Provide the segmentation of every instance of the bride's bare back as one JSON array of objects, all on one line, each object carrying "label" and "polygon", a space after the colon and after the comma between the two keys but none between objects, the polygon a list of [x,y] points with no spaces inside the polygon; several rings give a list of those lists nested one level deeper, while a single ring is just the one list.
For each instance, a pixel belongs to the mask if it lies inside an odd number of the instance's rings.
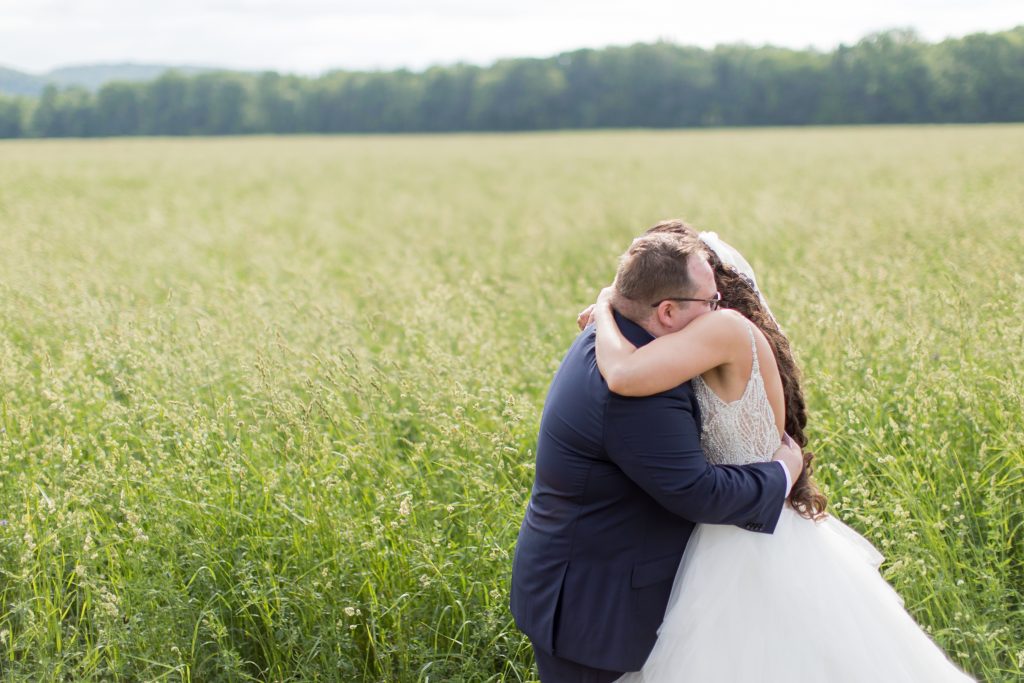
[{"label": "bride's bare back", "polygon": [[[780,444],[782,431],[777,422],[776,413],[767,394],[765,379],[753,323],[745,322],[749,341],[747,356],[750,362],[747,371],[747,380],[739,396],[729,401],[725,400],[711,388],[701,375],[693,379],[694,391],[701,408],[702,446],[708,461],[717,464],[743,465],[753,462],[768,462]],[[781,381],[779,388],[781,400]]]},{"label": "bride's bare back", "polygon": [[[785,420],[785,402],[781,378],[773,351],[764,333],[739,313],[728,309],[723,309],[707,315],[732,317],[736,320],[729,325],[736,329],[736,334],[751,339],[752,344],[743,345],[731,354],[732,358],[727,362],[708,370],[695,379],[695,387],[701,383],[717,399],[727,405],[737,401],[749,391],[754,371],[758,372],[779,436],[783,435]],[[735,321],[742,323],[736,326]]]}]

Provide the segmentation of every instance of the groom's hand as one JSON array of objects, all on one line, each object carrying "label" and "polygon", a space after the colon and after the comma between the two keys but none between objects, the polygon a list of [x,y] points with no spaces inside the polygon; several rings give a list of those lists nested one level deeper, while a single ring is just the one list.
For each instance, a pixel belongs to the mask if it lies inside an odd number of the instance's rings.
[{"label": "groom's hand", "polygon": [[803,468],[804,460],[800,447],[792,440],[788,434],[784,434],[782,443],[778,449],[774,453],[773,460],[782,462],[786,467],[790,474],[789,482],[796,482],[801,473]]}]

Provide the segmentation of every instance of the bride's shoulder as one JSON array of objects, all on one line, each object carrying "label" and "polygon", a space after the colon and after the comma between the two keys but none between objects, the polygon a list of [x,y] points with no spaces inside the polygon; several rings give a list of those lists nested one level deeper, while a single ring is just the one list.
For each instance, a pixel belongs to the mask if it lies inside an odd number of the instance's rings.
[{"label": "bride's shoulder", "polygon": [[734,310],[722,308],[699,316],[690,323],[692,339],[707,346],[715,348],[719,354],[724,354],[728,358],[733,360],[749,355],[751,337],[750,333],[751,323],[745,316]]},{"label": "bride's shoulder", "polygon": [[745,339],[747,329],[751,323],[747,318],[735,310],[724,308],[703,314],[694,319],[691,323],[698,330],[718,336],[726,336],[731,337],[743,333]]},{"label": "bride's shoulder", "polygon": [[710,314],[714,315],[722,319],[730,321],[730,324],[737,328],[744,329],[751,324],[749,319],[737,310],[728,308],[720,308]]}]

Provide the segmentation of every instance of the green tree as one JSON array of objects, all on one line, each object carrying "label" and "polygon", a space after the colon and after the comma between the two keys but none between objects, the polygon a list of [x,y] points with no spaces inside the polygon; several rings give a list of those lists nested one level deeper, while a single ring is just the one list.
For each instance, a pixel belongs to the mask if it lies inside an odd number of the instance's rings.
[{"label": "green tree", "polygon": [[64,113],[61,108],[59,100],[60,96],[58,88],[54,85],[50,84],[45,87],[32,112],[30,127],[33,134],[42,137],[61,137],[66,135],[63,117]]},{"label": "green tree", "polygon": [[94,135],[96,128],[96,114],[94,100],[88,91],[80,87],[72,87],[62,91],[52,84],[45,87],[31,115],[29,127],[34,135],[45,137],[81,137]]},{"label": "green tree", "polygon": [[852,47],[840,46],[833,55],[827,77],[827,87],[819,111],[827,123],[906,123],[932,120],[930,116],[930,94],[933,88],[933,77],[925,59],[926,46],[910,30],[894,30],[867,36]]},{"label": "green tree", "polygon": [[292,133],[306,129],[304,123],[304,102],[309,98],[302,87],[306,80],[295,76],[282,76],[275,72],[264,72],[257,78],[254,94],[250,102],[252,129],[259,132]]},{"label": "green tree", "polygon": [[992,121],[1018,121],[1024,119],[1024,25],[1014,30],[994,35],[976,34],[957,40],[948,40],[932,47],[929,57],[936,81],[932,99],[932,116],[937,119],[969,122]]},{"label": "green tree", "polygon": [[243,114],[246,105],[247,93],[244,81],[237,75],[224,72],[213,72],[198,75],[187,80],[184,108],[185,130],[191,134],[221,135],[252,131],[243,130]]},{"label": "green tree", "polygon": [[435,67],[428,70],[422,75],[423,89],[418,115],[422,130],[438,132],[465,130],[470,128],[470,114],[476,94],[476,83],[480,69],[473,66],[457,65],[452,67]]},{"label": "green tree", "polygon": [[25,133],[24,118],[25,120],[25,99],[18,97],[6,97],[0,96],[0,138],[15,138],[22,137]]},{"label": "green tree", "polygon": [[96,135],[97,123],[95,100],[94,96],[85,88],[78,86],[63,90],[58,99],[58,106],[60,110],[66,135],[74,137],[87,137]]},{"label": "green tree", "polygon": [[551,60],[520,59],[501,61],[482,74],[479,80],[471,118],[474,129],[523,130],[561,127],[566,117],[558,115],[566,83],[564,75]]},{"label": "green tree", "polygon": [[188,80],[173,69],[145,86],[142,105],[143,111],[143,133],[153,135],[179,135],[188,134],[190,126],[187,101],[188,89]]},{"label": "green tree", "polygon": [[136,135],[142,132],[144,86],[135,83],[113,82],[105,85],[98,91],[96,104],[97,116],[97,135]]}]

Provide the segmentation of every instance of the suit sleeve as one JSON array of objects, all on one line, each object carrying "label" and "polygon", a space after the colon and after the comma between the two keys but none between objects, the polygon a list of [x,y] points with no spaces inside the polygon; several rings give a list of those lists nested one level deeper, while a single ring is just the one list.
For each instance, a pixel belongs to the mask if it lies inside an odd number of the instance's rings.
[{"label": "suit sleeve", "polygon": [[604,441],[607,454],[625,474],[666,509],[679,516],[694,522],[737,525],[751,531],[770,533],[774,531],[785,500],[786,476],[777,463],[771,462],[737,466],[708,464],[701,448],[697,424],[692,411],[692,403],[673,393],[643,398],[627,398],[612,394],[606,407]]}]

